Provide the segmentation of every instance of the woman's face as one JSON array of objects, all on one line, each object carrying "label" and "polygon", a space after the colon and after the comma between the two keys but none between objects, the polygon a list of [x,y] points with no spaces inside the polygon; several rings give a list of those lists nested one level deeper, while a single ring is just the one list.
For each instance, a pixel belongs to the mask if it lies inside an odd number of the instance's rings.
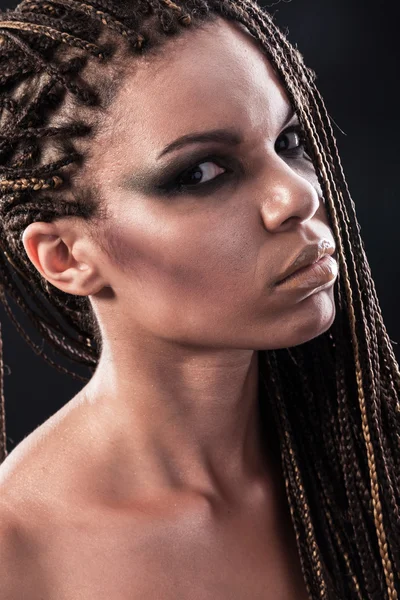
[{"label": "woman's face", "polygon": [[[100,296],[90,296],[103,326],[122,326],[127,335],[143,334],[196,346],[230,348],[273,349],[301,344],[327,330],[335,318],[334,285],[320,291],[299,289],[284,290],[274,285],[303,247],[324,238],[334,243],[317,178],[312,163],[291,127],[298,123],[284,89],[252,37],[237,25],[220,20],[208,27],[167,42],[162,57],[141,63],[133,60],[123,85],[111,108],[108,120],[96,143],[88,166],[110,210],[110,217],[98,229],[100,244],[94,257],[103,276],[115,293],[113,304],[103,304]],[[213,131],[225,131],[196,142],[170,145],[180,137]],[[105,243],[109,251],[100,250]]]}]

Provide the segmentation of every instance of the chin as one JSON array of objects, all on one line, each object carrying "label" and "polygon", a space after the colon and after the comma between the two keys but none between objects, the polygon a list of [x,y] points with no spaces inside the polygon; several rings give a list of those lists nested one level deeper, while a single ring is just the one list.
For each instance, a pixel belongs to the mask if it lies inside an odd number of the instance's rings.
[{"label": "chin", "polygon": [[305,305],[304,308],[306,313],[299,325],[299,329],[293,331],[293,337],[298,339],[292,344],[293,346],[302,344],[325,333],[332,325],[336,316],[336,308],[333,293],[333,288],[311,295],[304,300]]},{"label": "chin", "polygon": [[282,327],[282,331],[285,332],[285,336],[281,338],[278,344],[274,344],[274,349],[289,348],[303,344],[325,333],[332,325],[335,319],[336,313],[336,308],[333,294],[333,290],[329,289],[311,295],[296,305],[296,314],[292,313],[293,320],[286,317],[285,323]]}]

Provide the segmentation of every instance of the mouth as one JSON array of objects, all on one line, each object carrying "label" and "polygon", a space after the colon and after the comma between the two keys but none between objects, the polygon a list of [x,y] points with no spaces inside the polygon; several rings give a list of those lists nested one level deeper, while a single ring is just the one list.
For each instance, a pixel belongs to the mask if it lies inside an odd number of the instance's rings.
[{"label": "mouth", "polygon": [[302,267],[296,270],[277,283],[276,287],[280,289],[297,289],[301,290],[308,289],[320,289],[328,287],[333,284],[337,277],[338,273],[338,265],[336,260],[331,254],[325,254],[320,259],[312,263]]},{"label": "mouth", "polygon": [[335,252],[336,249],[333,243],[324,238],[312,244],[305,246],[297,255],[286,270],[282,273],[276,283],[276,285],[279,285],[288,279],[293,275],[317,263],[326,256],[328,255],[332,256]]}]

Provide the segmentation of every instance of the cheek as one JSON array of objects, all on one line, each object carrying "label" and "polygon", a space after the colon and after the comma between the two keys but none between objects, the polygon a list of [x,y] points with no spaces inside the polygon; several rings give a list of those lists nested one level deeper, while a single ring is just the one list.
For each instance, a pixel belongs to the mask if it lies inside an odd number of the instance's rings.
[{"label": "cheek", "polygon": [[213,303],[221,304],[221,299],[229,297],[233,303],[236,297],[239,303],[254,284],[254,273],[257,260],[257,251],[252,238],[244,233],[243,221],[210,219],[196,213],[196,215],[184,215],[177,219],[169,220],[164,217],[147,219],[141,223],[139,219],[123,220],[110,226],[105,234],[106,238],[110,263],[109,276],[112,287],[129,287],[130,298],[137,295],[138,302],[144,296],[152,302],[193,304],[198,307],[202,304],[207,305],[208,311]]}]

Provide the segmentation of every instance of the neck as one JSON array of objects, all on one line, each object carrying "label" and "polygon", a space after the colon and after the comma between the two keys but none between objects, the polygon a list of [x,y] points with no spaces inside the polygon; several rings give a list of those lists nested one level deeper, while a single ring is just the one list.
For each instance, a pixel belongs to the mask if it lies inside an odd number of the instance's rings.
[{"label": "neck", "polygon": [[142,344],[134,345],[115,340],[115,347],[105,341],[98,367],[92,379],[82,391],[81,399],[87,410],[87,414],[99,440],[100,464],[118,469],[118,481],[123,482],[124,494],[139,487],[142,493],[151,494],[179,488],[226,498],[239,497],[251,483],[272,481],[275,476],[276,457],[266,455],[269,441],[264,439],[268,428],[261,429],[259,405],[258,353],[250,350],[193,351],[169,346],[145,351]]}]

